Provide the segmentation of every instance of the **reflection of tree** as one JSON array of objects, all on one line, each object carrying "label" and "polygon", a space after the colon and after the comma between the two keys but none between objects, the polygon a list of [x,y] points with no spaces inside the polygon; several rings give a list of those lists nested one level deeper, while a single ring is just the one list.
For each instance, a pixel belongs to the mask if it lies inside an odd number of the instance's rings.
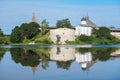
[{"label": "reflection of tree", "polygon": [[46,70],[47,68],[48,66],[49,68],[49,62],[48,62],[50,59],[49,49],[48,48],[44,48],[42,49],[33,49],[33,51],[35,51],[39,56],[41,60],[41,64],[42,68]]},{"label": "reflection of tree", "polygon": [[115,48],[99,48],[101,49],[96,49],[96,52],[93,53],[93,57],[94,59],[98,59],[102,61],[105,61],[109,59],[110,58],[110,54],[116,50]]},{"label": "reflection of tree", "polygon": [[93,48],[76,48],[76,51],[82,53],[83,54],[87,52],[91,52],[92,50],[91,49]]},{"label": "reflection of tree", "polygon": [[38,65],[39,65],[40,61],[41,63],[41,65],[43,69],[47,69],[45,68],[49,67],[48,60],[49,62],[49,53],[47,53],[48,51],[47,50],[49,49],[27,49],[17,48],[13,48],[9,51],[11,51],[12,58],[16,63],[20,63],[24,66],[29,66],[34,67]]},{"label": "reflection of tree", "polygon": [[20,63],[24,66],[32,66],[33,67],[39,64],[39,59],[40,59],[39,55],[34,52],[31,50],[26,50],[19,48],[14,48],[16,49],[13,48],[9,51],[11,51],[12,58],[16,63]]},{"label": "reflection of tree", "polygon": [[49,66],[49,62],[47,61],[43,62],[42,63],[42,68],[46,70]]},{"label": "reflection of tree", "polygon": [[115,48],[77,48],[76,50],[81,53],[83,53],[83,54],[87,52],[91,52],[92,54],[92,56],[93,60],[97,60],[98,59],[102,61],[105,61],[109,59],[110,58],[110,54],[116,50]]},{"label": "reflection of tree", "polygon": [[0,61],[1,61],[4,55],[7,50],[8,49],[0,49]]},{"label": "reflection of tree", "polygon": [[72,61],[62,62],[63,61],[58,61],[56,62],[57,68],[61,68],[64,69],[69,70],[69,69],[71,65]]}]

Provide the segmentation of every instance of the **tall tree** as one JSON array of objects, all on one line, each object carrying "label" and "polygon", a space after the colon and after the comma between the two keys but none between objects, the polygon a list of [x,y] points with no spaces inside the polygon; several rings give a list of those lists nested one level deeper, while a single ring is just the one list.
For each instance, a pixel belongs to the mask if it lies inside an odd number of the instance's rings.
[{"label": "tall tree", "polygon": [[45,18],[41,23],[41,33],[42,35],[46,34],[49,30],[47,29],[49,26],[49,22],[45,21],[47,20]]},{"label": "tall tree", "polygon": [[38,29],[40,28],[39,24],[33,22],[28,24],[27,23],[23,23],[21,26],[21,36],[24,38],[30,39],[34,37],[36,35],[37,35],[40,30]]},{"label": "tall tree", "polygon": [[22,23],[24,24],[21,24],[20,28],[21,28],[20,32],[21,30],[21,37],[24,39],[26,39],[28,35],[27,31],[28,33],[28,24],[26,23]]},{"label": "tall tree", "polygon": [[18,43],[22,42],[21,33],[20,29],[17,25],[12,31],[10,39],[10,41],[14,43]]},{"label": "tall tree", "polygon": [[56,26],[58,28],[72,28],[72,26],[69,19],[67,17],[66,19],[60,20],[57,21]]},{"label": "tall tree", "polygon": [[41,23],[41,27],[44,28],[50,27],[49,26],[49,21],[48,23],[46,19],[44,19]]},{"label": "tall tree", "polygon": [[33,22],[34,23],[29,23],[28,26],[28,30],[27,34],[28,32],[28,37],[26,38],[31,39],[35,36],[40,32],[40,28],[39,30],[40,26],[39,25]]}]

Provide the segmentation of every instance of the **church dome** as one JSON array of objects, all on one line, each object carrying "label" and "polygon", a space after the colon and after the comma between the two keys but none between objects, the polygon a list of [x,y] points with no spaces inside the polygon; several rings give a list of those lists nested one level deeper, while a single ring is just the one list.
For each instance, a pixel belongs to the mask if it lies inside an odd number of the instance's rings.
[{"label": "church dome", "polygon": [[84,17],[80,20],[82,21],[86,21],[86,18]]},{"label": "church dome", "polygon": [[84,16],[81,20],[81,25],[86,26],[87,24],[87,20]]}]

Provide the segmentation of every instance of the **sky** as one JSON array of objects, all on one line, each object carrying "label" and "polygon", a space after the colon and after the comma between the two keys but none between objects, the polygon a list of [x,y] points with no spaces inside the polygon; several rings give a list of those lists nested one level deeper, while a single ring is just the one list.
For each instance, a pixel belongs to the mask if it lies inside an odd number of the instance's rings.
[{"label": "sky", "polygon": [[50,26],[55,26],[57,21],[62,19],[69,18],[71,22],[72,25],[74,26],[79,25],[82,17],[87,15],[88,14],[90,18],[93,22],[99,26],[115,26],[116,28],[120,28],[120,0],[0,0],[0,27],[5,34],[10,34],[12,30],[15,26],[19,26],[23,23],[28,23],[30,20],[34,12],[35,14],[35,15],[40,22],[44,19],[48,19],[46,20],[48,21]]}]

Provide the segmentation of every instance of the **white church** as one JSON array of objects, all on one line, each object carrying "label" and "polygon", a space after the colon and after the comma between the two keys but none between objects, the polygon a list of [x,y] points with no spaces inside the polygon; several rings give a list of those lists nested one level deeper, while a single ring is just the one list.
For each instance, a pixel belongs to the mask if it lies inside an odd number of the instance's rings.
[{"label": "white church", "polygon": [[95,24],[90,20],[88,14],[87,16],[82,18],[81,21],[81,23],[77,26],[75,28],[75,34],[76,36],[83,35],[91,36],[92,34],[92,28],[96,28],[98,26]]}]

